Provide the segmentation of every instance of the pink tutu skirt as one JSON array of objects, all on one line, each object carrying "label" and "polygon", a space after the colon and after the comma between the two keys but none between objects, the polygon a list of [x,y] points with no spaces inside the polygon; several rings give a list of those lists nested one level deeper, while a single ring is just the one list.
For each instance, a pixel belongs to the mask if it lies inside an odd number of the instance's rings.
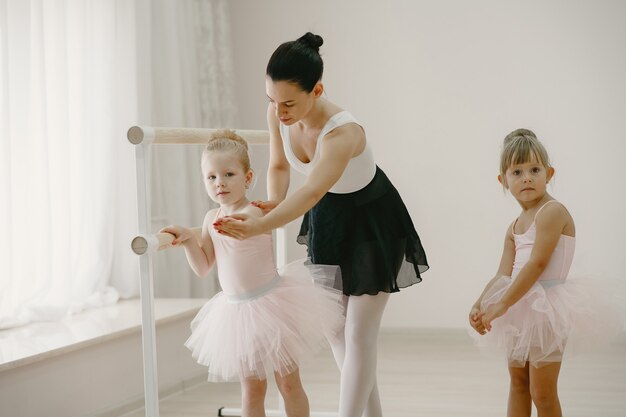
[{"label": "pink tutu skirt", "polygon": [[249,378],[264,379],[276,372],[283,376],[296,370],[303,359],[312,355],[327,344],[327,340],[337,336],[344,324],[344,310],[341,291],[332,288],[337,270],[335,266],[311,265],[301,260],[279,269],[277,277],[262,289],[240,296],[229,296],[220,291],[204,305],[191,323],[192,334],[185,344],[199,363],[208,367],[208,380],[213,381],[229,381]]},{"label": "pink tutu skirt", "polygon": [[[528,363],[535,367],[562,361],[564,353],[571,354],[589,351],[609,343],[611,338],[618,334],[623,325],[619,312],[609,301],[608,296],[601,293],[586,281],[569,279],[565,281],[544,281],[535,283],[528,292],[503,315],[493,321],[491,331],[482,336],[473,331],[472,335],[480,347],[497,349],[505,352],[510,366],[523,367]],[[503,276],[494,284],[483,298],[480,311],[485,311],[489,306],[498,302],[508,289],[513,281],[511,277]]]}]

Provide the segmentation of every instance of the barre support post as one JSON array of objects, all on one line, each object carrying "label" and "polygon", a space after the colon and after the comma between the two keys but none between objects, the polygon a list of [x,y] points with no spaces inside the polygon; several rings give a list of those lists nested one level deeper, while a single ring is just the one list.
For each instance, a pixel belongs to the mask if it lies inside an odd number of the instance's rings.
[{"label": "barre support post", "polygon": [[[140,292],[143,362],[145,402],[145,417],[159,417],[159,405],[157,371],[156,344],[156,332],[154,308],[153,276],[151,255],[140,257]],[[135,146],[138,214],[138,228],[140,234],[146,234],[149,229],[150,217],[150,209],[148,203],[148,187],[147,174],[148,170],[147,149],[144,145]]]}]

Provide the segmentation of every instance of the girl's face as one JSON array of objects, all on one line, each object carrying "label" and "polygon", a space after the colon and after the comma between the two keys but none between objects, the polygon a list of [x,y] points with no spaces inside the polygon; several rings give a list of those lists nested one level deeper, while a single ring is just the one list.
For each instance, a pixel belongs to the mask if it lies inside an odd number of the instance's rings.
[{"label": "girl's face", "polygon": [[[537,201],[543,198],[546,192],[547,186],[554,173],[554,168],[547,168],[540,162],[534,158],[530,161],[525,163],[511,165],[506,171],[505,176],[506,181],[505,184],[511,193],[520,203],[527,202]],[[500,175],[498,180],[502,183],[502,179]]]},{"label": "girl's face", "polygon": [[274,107],[277,118],[285,125],[291,125],[305,118],[313,106],[316,99],[320,97],[323,91],[322,83],[318,83],[310,93],[304,92],[298,84],[285,81],[278,81],[274,82],[271,78],[266,77],[266,93],[272,106]]},{"label": "girl's face", "polygon": [[204,154],[201,163],[204,183],[209,196],[212,200],[221,205],[237,205],[246,199],[246,188],[252,180],[252,171],[245,172],[241,161],[233,153],[214,151]]}]

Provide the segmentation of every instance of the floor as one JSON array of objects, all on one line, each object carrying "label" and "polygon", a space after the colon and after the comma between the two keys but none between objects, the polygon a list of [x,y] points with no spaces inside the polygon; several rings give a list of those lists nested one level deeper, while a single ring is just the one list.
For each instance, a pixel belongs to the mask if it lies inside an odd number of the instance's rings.
[{"label": "floor", "polygon": [[[500,417],[505,415],[508,380],[505,362],[499,358],[483,356],[474,346],[464,330],[423,329],[419,330],[384,330],[379,340],[379,384],[385,416],[392,417]],[[623,417],[626,406],[626,337],[622,337],[604,351],[575,358],[564,363],[559,384],[561,402],[565,417]],[[237,383],[202,383],[160,400],[160,417],[185,417],[216,416],[220,407],[240,409],[239,387]],[[338,403],[338,372],[330,353],[327,349],[302,367],[303,380],[313,411],[335,411]],[[268,409],[278,409],[277,390],[270,385],[266,403]],[[123,417],[143,417],[145,411],[139,410]]]}]

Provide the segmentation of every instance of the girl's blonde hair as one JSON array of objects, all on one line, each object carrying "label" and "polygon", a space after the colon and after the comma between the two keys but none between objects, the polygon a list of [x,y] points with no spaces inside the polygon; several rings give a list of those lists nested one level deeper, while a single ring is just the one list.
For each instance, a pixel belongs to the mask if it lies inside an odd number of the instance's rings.
[{"label": "girl's blonde hair", "polygon": [[507,135],[504,140],[500,161],[500,173],[502,180],[502,185],[506,188],[506,171],[512,165],[521,164],[533,161],[538,161],[547,169],[551,168],[549,157],[545,148],[537,138],[535,134],[530,130],[521,128],[515,130]]},{"label": "girl's blonde hair", "polygon": [[203,157],[210,152],[214,152],[218,151],[225,152],[231,152],[239,159],[246,173],[251,170],[250,160],[248,152],[248,145],[247,141],[233,131],[228,129],[224,129],[216,131],[210,135],[207,145],[204,150]]}]

